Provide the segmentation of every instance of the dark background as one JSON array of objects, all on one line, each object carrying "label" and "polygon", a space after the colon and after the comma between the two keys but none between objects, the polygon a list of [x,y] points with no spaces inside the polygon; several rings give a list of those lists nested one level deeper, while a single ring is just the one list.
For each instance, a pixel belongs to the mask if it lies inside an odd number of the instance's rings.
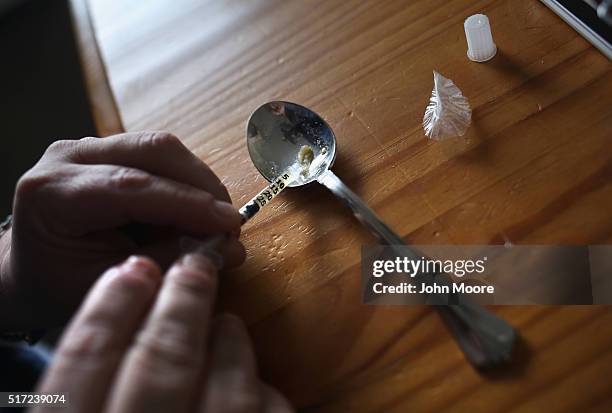
[{"label": "dark background", "polygon": [[48,145],[55,140],[76,138],[95,134],[95,128],[87,98],[67,0],[30,0],[0,7],[0,116],[2,127],[0,153],[1,164],[0,185],[0,221],[11,211],[12,199],[16,182],[23,173],[36,163]]}]

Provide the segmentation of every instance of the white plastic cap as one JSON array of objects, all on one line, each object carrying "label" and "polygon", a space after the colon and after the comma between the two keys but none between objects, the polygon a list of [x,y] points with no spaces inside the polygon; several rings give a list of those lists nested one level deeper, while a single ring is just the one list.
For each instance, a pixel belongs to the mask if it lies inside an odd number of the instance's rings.
[{"label": "white plastic cap", "polygon": [[489,21],[486,15],[480,14],[476,14],[467,18],[464,23],[464,27],[467,40],[468,48],[467,54],[469,59],[476,62],[484,62],[489,60],[495,56],[497,49],[492,37]]}]

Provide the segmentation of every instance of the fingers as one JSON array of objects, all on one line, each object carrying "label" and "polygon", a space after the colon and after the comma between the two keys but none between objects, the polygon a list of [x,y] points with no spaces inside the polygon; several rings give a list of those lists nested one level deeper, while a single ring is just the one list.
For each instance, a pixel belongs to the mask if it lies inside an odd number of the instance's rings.
[{"label": "fingers", "polygon": [[244,246],[236,237],[231,237],[220,245],[218,250],[223,258],[223,268],[226,269],[234,268],[239,266],[245,261],[246,257],[246,252]]},{"label": "fingers", "polygon": [[102,276],[92,289],[61,341],[52,363],[43,380],[39,391],[48,392],[64,392],[69,388],[71,408],[75,411],[97,412],[101,410],[121,359],[153,300],[161,279],[160,269],[155,263],[143,257],[131,257],[121,265],[110,269]]},{"label": "fingers", "polygon": [[209,367],[204,394],[204,398],[200,407],[200,411],[215,413],[220,412],[234,413],[243,412],[257,412],[261,410],[264,402],[257,377],[255,356],[245,327],[241,320],[234,316],[228,315],[221,315],[216,320],[212,340],[212,346],[210,354]]},{"label": "fingers", "polygon": [[217,285],[217,271],[209,260],[202,255],[191,254],[184,257],[169,270],[155,304],[143,329],[123,365],[111,397],[110,412],[169,412],[177,413],[186,411],[192,406],[204,364],[211,316]]},{"label": "fingers", "polygon": [[246,328],[241,320],[233,315],[225,314],[216,318],[211,338],[212,342],[208,362],[209,368],[205,382],[205,389],[198,411],[209,413],[231,413],[254,412],[277,413],[287,413],[294,412],[287,400],[275,389],[263,383],[258,379],[255,355]]},{"label": "fingers", "polygon": [[240,216],[235,208],[229,203],[217,200],[209,193],[198,188],[165,178],[154,176],[140,170],[109,165],[76,166],[69,182],[59,182],[53,200],[65,220],[62,225],[66,224],[75,231],[71,235],[80,235],[91,231],[119,226],[131,222],[135,222],[172,227],[183,232],[202,235],[235,231],[240,225]]},{"label": "fingers", "polygon": [[[192,411],[196,405],[208,413],[221,412],[268,412],[283,413],[292,411],[287,401],[274,389],[258,381],[254,352],[244,325],[235,316],[219,316],[212,327],[211,318],[217,286],[217,270],[207,258],[196,253],[185,256],[169,270],[144,325],[142,321],[158,290],[161,276],[158,266],[147,258],[131,258],[121,265],[106,272],[94,287],[63,338],[53,362],[37,391],[54,393],[70,391],[71,408],[75,411],[98,412],[102,410],[116,412],[169,412],[178,413]],[[140,327],[140,332],[135,341],[133,337]]]},{"label": "fingers", "polygon": [[233,268],[243,263],[246,257],[246,252],[242,243],[233,235],[224,234],[222,235],[216,235],[204,238],[196,239],[192,237],[184,236],[180,238],[180,245],[183,252],[203,252],[208,256],[213,259],[217,268]]},{"label": "fingers", "polygon": [[73,160],[78,163],[93,164],[109,164],[128,167],[142,170],[154,175],[158,175],[208,191],[221,201],[232,202],[225,187],[211,169],[188,149],[182,143],[176,136],[165,132],[145,131],[143,132],[127,133],[101,138],[87,138],[81,139],[70,153]]},{"label": "fingers", "polygon": [[[172,239],[161,241],[137,248],[137,255],[143,255],[152,257],[159,263],[162,268],[168,268],[177,257],[186,252],[199,251],[195,249],[186,250],[181,248],[180,238],[175,237]],[[219,269],[230,269],[238,267],[245,261],[246,255],[245,249],[242,243],[235,238],[230,238],[218,247],[217,251],[211,253],[219,256],[210,258],[217,258],[214,263]]]}]

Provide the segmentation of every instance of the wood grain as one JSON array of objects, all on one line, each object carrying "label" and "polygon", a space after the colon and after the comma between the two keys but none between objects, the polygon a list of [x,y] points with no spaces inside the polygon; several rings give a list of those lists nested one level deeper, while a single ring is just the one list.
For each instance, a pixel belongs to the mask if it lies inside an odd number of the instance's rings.
[{"label": "wood grain", "polygon": [[91,106],[92,114],[96,129],[99,135],[104,136],[123,132],[124,130],[112,90],[110,89],[105,66],[101,56],[92,23],[87,0],[69,0],[69,3],[77,46],[79,51],[82,71],[84,75],[89,102]]},{"label": "wood grain", "polygon": [[[250,163],[245,145],[244,130],[249,113],[265,101],[281,99],[298,102],[316,110],[335,128],[340,152],[334,170],[411,244],[468,243],[567,244],[612,243],[612,64],[539,2],[432,0],[331,1],[231,0],[227,1],[161,0],[138,2],[123,0],[90,0],[96,35],[126,130],[161,129],[171,130],[214,169],[227,186],[236,204],[244,203],[265,183]],[[523,338],[514,364],[502,372],[478,373],[469,366],[434,312],[424,307],[374,307],[361,305],[359,289],[359,246],[375,242],[334,198],[321,187],[286,191],[243,230],[249,259],[240,270],[224,275],[221,306],[242,315],[251,326],[263,375],[287,394],[295,404],[311,412],[439,412],[563,412],[612,410],[612,310],[608,307],[500,307],[493,309],[519,328]],[[473,106],[473,124],[465,138],[432,143],[425,139],[420,122],[431,91],[433,69],[454,80]],[[489,15],[499,52],[492,61],[482,65],[467,61],[462,23],[466,17],[479,11]]]}]

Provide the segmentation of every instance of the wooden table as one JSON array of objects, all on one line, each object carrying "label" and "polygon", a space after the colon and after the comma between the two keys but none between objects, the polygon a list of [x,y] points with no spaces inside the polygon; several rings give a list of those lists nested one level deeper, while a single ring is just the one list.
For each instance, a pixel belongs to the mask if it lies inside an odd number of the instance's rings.
[{"label": "wooden table", "polygon": [[[312,107],[335,128],[340,152],[334,170],[410,243],[421,244],[513,243],[518,244],[591,244],[612,242],[612,63],[536,0],[302,1],[89,0],[75,0],[75,13],[93,105],[101,134],[125,130],[162,129],[174,132],[222,178],[237,205],[247,200],[265,184],[250,162],[245,145],[245,123],[251,111],[265,101],[283,99]],[[243,229],[248,258],[241,270],[224,274],[221,306],[242,315],[250,325],[264,377],[282,389],[296,405],[310,412],[440,412],[537,412],[612,411],[612,310],[608,307],[501,307],[493,309],[518,327],[523,338],[514,364],[505,370],[484,374],[472,370],[435,313],[426,307],[378,307],[361,305],[359,289],[360,246],[375,241],[325,189],[315,186],[286,192]],[[424,137],[421,121],[432,88],[432,69],[454,80],[471,102],[474,121],[466,137],[434,143]],[[480,11],[489,16],[499,52],[493,60],[483,65],[467,60],[462,20]]]}]

